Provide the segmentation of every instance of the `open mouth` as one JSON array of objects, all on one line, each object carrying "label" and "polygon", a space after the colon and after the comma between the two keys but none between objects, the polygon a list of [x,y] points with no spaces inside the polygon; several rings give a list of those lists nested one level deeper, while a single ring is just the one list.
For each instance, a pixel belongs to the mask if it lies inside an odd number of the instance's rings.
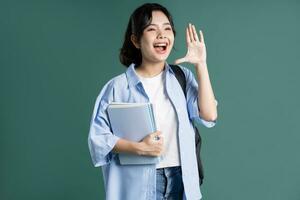
[{"label": "open mouth", "polygon": [[165,42],[161,43],[155,43],[154,46],[155,49],[160,52],[164,52],[167,48],[168,44]]}]

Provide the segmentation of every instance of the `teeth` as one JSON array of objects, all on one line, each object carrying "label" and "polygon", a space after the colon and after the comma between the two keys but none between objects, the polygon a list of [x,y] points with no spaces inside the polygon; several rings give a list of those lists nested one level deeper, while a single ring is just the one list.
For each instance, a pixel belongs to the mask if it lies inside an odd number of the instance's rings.
[{"label": "teeth", "polygon": [[165,43],[158,43],[153,45],[156,47],[159,46],[160,47],[164,47],[168,45]]}]

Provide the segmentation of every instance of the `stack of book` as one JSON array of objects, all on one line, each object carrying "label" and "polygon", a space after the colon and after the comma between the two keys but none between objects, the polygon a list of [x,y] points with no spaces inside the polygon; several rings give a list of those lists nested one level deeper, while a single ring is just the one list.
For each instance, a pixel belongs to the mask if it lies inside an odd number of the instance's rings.
[{"label": "stack of book", "polygon": [[[153,105],[150,103],[114,103],[110,103],[107,110],[112,131],[115,135],[121,138],[132,141],[139,142],[145,137],[153,132],[157,131],[153,109]],[[124,165],[141,164],[157,164],[161,158],[154,156],[142,156],[133,154],[123,153],[119,153],[120,164]]]}]

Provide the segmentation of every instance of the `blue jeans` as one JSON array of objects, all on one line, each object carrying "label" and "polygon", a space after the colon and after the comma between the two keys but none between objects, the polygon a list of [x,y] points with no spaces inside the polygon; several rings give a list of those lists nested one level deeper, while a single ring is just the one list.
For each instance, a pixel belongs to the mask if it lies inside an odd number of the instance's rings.
[{"label": "blue jeans", "polygon": [[183,187],[182,176],[181,168],[180,166],[178,167],[173,167],[161,168],[156,170],[156,200],[181,200],[183,196],[183,191],[184,191]]}]

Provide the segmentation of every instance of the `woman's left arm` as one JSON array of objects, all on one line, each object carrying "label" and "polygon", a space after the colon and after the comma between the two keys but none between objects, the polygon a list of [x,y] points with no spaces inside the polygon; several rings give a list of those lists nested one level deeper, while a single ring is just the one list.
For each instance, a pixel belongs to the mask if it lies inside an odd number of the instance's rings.
[{"label": "woman's left arm", "polygon": [[217,118],[217,106],[215,98],[211,84],[208,71],[206,59],[206,49],[204,41],[204,37],[202,31],[200,31],[200,40],[198,37],[195,26],[190,23],[186,29],[187,53],[185,57],[175,60],[175,65],[184,62],[188,62],[194,65],[196,70],[196,74],[198,82],[198,106],[200,111],[199,113],[202,119],[209,121],[215,121]]},{"label": "woman's left arm", "polygon": [[215,121],[217,118],[217,107],[216,102],[211,84],[207,67],[206,63],[197,63],[199,64],[195,64],[197,77],[198,83],[198,106],[200,111],[200,115],[204,120],[209,121]]}]

